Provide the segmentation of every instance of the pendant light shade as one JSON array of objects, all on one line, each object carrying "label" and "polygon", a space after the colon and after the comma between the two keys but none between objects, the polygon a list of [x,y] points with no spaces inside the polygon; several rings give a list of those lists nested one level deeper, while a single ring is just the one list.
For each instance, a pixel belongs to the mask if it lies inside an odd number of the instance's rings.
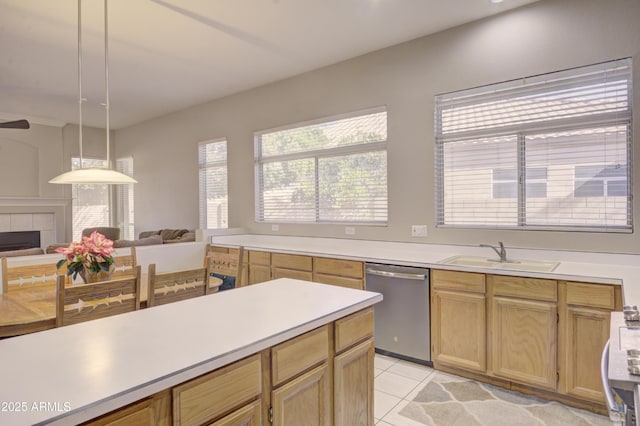
[{"label": "pendant light shade", "polygon": [[66,172],[57,176],[49,181],[49,183],[56,184],[76,184],[80,183],[89,184],[128,184],[137,183],[136,180],[129,176],[114,170],[105,168],[82,168]]},{"label": "pendant light shade", "polygon": [[105,102],[104,104],[106,112],[106,150],[107,154],[106,162],[107,168],[83,168],[83,161],[82,120],[82,104],[84,100],[82,97],[82,42],[81,19],[81,0],[78,0],[78,94],[79,116],[79,146],[80,168],[59,175],[49,181],[49,183],[56,184],[128,184],[137,183],[136,179],[110,168],[110,152],[109,101],[108,74],[108,21],[107,0],[104,0],[105,45]]}]

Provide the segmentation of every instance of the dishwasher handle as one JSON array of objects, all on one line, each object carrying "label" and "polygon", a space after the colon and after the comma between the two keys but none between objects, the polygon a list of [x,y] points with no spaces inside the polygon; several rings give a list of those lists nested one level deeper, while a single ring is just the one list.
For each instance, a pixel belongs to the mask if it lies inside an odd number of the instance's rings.
[{"label": "dishwasher handle", "polygon": [[375,275],[390,278],[417,280],[423,281],[427,278],[425,274],[415,274],[395,272],[386,271],[377,269],[367,268],[366,271],[367,274]]}]

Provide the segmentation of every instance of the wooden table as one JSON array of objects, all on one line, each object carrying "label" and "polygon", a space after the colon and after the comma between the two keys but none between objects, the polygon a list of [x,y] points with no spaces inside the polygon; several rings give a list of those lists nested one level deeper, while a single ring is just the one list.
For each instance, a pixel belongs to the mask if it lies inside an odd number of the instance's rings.
[{"label": "wooden table", "polygon": [[56,324],[55,311],[55,300],[56,292],[54,287],[49,287],[31,291],[25,291],[21,290],[0,294],[0,337],[7,337],[30,333],[44,330],[54,328]]},{"label": "wooden table", "polygon": [[[0,294],[0,338],[9,337],[50,329],[56,327],[56,291],[54,286],[45,288],[39,288],[35,290],[18,290]],[[141,300],[146,306],[148,274],[141,274]]]}]

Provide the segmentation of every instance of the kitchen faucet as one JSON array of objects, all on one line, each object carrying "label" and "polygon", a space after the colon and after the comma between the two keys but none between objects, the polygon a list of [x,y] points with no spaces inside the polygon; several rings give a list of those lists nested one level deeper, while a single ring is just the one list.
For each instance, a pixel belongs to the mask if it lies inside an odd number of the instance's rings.
[{"label": "kitchen faucet", "polygon": [[496,247],[491,245],[485,244],[480,244],[480,247],[485,247],[493,249],[499,257],[501,263],[502,262],[508,262],[507,257],[506,249],[505,248],[503,242],[499,241],[499,249]]}]

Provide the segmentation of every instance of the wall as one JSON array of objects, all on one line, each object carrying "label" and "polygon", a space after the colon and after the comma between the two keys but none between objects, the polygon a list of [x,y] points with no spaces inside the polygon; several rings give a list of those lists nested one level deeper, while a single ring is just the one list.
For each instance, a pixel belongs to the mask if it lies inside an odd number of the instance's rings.
[{"label": "wall", "polygon": [[[640,239],[637,234],[607,234],[530,231],[508,231],[435,228],[433,98],[437,94],[624,57],[633,57],[636,83],[640,74],[640,28],[637,24],[640,8],[638,0],[543,0],[529,6],[369,54],[331,66],[152,120],[116,132],[117,156],[132,156],[137,180],[135,204],[137,231],[167,227],[195,228],[198,224],[197,142],[226,137],[229,143],[229,227],[243,227],[257,234],[272,234],[271,225],[254,222],[253,132],[288,124],[386,104],[388,114],[389,220],[388,227],[357,226],[355,238],[433,243],[470,244],[503,242],[510,247],[531,247],[640,253]],[[280,224],[279,234],[332,237],[345,237],[344,226]],[[430,234],[425,238],[410,238],[411,224],[428,224]],[[640,107],[636,107],[633,134],[638,135]],[[634,201],[635,225],[640,225],[638,202]],[[635,173],[634,188],[640,188],[640,173]],[[635,105],[640,106],[639,91],[636,87],[634,95]],[[635,149],[634,160],[640,165],[640,150]]]},{"label": "wall", "polygon": [[[78,155],[78,125],[45,125],[32,122],[29,130],[1,130],[0,135],[0,214],[17,218],[19,214],[34,214],[39,215],[51,213],[55,215],[53,234],[42,238],[43,246],[50,242],[66,242],[71,240],[71,189],[69,185],[56,185],[47,183],[50,179],[70,169],[71,157]],[[104,158],[106,154],[105,131],[97,128],[83,127],[83,156],[88,157]],[[33,228],[20,225],[20,230],[29,230]]]}]

